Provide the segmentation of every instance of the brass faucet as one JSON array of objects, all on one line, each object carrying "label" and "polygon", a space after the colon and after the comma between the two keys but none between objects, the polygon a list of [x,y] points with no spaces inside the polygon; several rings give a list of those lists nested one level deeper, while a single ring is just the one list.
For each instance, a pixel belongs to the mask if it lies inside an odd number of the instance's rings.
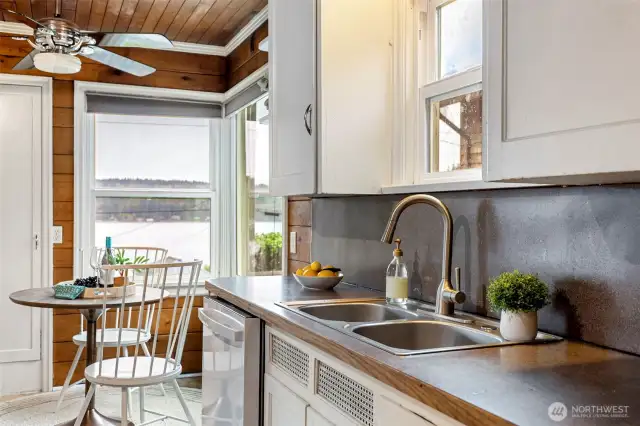
[{"label": "brass faucet", "polygon": [[[423,194],[409,196],[401,200],[394,208],[389,219],[381,241],[391,245],[399,217],[406,208],[414,204],[427,204],[437,209],[442,215],[444,228],[443,241],[442,279],[437,290],[436,299],[435,313],[442,315],[452,316],[454,312],[455,303],[463,303],[466,297],[464,293],[452,287],[451,282],[452,248],[453,221],[449,210],[442,201],[432,196]],[[456,268],[456,272],[457,286],[460,287],[459,278],[459,268]]]}]

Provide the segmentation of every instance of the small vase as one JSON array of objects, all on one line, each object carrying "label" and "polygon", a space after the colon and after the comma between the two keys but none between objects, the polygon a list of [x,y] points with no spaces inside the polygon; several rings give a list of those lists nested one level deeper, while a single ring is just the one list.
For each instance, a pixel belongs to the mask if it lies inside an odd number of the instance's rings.
[{"label": "small vase", "polygon": [[530,341],[535,339],[537,334],[537,312],[519,312],[505,311],[503,310],[501,314],[500,323],[500,332],[503,338],[510,341]]}]

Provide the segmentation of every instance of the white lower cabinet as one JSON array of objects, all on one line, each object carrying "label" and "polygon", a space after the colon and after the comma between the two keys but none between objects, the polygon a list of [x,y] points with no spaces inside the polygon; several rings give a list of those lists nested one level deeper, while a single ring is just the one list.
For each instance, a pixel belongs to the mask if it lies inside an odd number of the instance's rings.
[{"label": "white lower cabinet", "polygon": [[307,406],[307,417],[306,426],[335,426],[335,424],[329,421],[318,413],[313,407]]},{"label": "white lower cabinet", "polygon": [[276,379],[265,373],[264,394],[264,426],[304,426],[309,423],[306,422],[308,404]]},{"label": "white lower cabinet", "polygon": [[377,406],[378,409],[375,417],[376,419],[376,426],[398,425],[407,426],[428,426],[436,424],[425,419],[384,397],[380,397]]},{"label": "white lower cabinet", "polygon": [[397,425],[410,426],[463,426],[459,422],[403,394],[383,383],[331,356],[293,337],[267,326],[265,336],[265,384],[264,388],[265,410],[265,426],[389,426]]}]

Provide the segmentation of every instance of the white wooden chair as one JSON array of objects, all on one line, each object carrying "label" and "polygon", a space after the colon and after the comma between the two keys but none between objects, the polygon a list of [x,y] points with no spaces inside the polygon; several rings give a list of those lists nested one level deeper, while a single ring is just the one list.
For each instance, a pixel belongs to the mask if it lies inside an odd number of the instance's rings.
[{"label": "white wooden chair", "polygon": [[[103,359],[104,341],[98,341],[98,361],[85,368],[85,377],[91,384],[74,426],[80,426],[97,385],[121,388],[122,393],[121,406],[121,425],[128,425],[129,388],[139,388],[140,414],[140,423],[147,424],[170,418],[192,425],[196,424],[176,380],[182,370],[181,361],[196,291],[202,261],[189,262],[140,265],[108,265],[100,268],[104,270],[124,269],[128,272],[136,270],[143,274],[141,301],[137,312],[136,325],[133,329],[124,322],[124,316],[120,315],[115,332],[117,342],[115,358]],[[145,387],[165,383],[171,383],[187,418],[183,419],[147,409],[144,405]],[[158,356],[158,349],[163,350],[158,344],[158,333],[163,309],[169,310],[170,321],[168,339],[163,356]],[[157,305],[146,306],[147,289],[151,287],[151,276],[160,276],[158,289],[162,290],[162,296]],[[147,331],[145,324],[145,316],[153,325],[153,337],[150,353],[140,353],[139,349],[142,345],[142,339]],[[125,337],[132,329],[136,337],[134,344],[135,350],[132,357],[124,353]],[[176,303],[169,307],[165,306],[167,278],[171,273],[170,284]],[[146,412],[160,417],[145,422]],[[106,328],[103,321],[101,338],[106,336]],[[181,307],[177,300],[184,296],[184,302]],[[121,309],[123,311],[125,298],[123,295]],[[106,309],[106,297],[102,300]]]},{"label": "white wooden chair", "polygon": [[[153,247],[112,247],[112,253],[120,252],[130,259],[135,259],[141,256],[146,260],[146,264],[163,264],[167,257],[168,249]],[[71,366],[66,378],[59,396],[56,411],[60,408],[65,394],[69,387],[74,373],[83,351],[87,343],[87,334],[84,328],[84,317],[80,314],[80,332],[73,337],[73,341],[78,347]],[[107,328],[103,340],[101,328],[97,332],[97,345],[112,348],[118,347],[117,329]],[[140,344],[144,353],[149,354],[147,343],[151,338],[151,322],[145,319],[145,331],[140,340]],[[97,274],[101,259],[106,250],[102,248],[93,248],[91,256],[91,265]],[[131,307],[122,310],[118,308],[115,313],[115,324],[119,323],[119,317],[126,317],[126,324],[130,329],[133,311]],[[128,352],[127,346],[133,346],[137,337],[131,330],[124,332],[122,343],[125,356]],[[130,271],[130,279],[138,284],[141,278],[141,269],[137,268]],[[150,287],[157,287],[160,283],[160,276],[152,275],[149,283]],[[105,312],[101,318],[103,326],[107,316]],[[164,388],[160,384],[162,393],[166,395]],[[152,310],[156,307],[152,306]]]}]

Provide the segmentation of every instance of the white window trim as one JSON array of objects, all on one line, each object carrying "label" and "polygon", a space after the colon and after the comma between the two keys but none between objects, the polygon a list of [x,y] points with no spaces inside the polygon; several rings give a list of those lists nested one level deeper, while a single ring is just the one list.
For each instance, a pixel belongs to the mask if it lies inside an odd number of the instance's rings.
[{"label": "white window trim", "polygon": [[74,275],[79,276],[82,272],[82,249],[92,247],[95,216],[95,198],[101,194],[130,197],[138,196],[151,197],[158,195],[165,197],[198,198],[211,198],[211,210],[217,214],[211,214],[211,266],[212,276],[227,276],[231,274],[235,260],[235,251],[218,249],[214,244],[217,239],[220,247],[230,247],[236,234],[221,231],[230,228],[235,228],[235,219],[233,214],[234,192],[228,179],[233,177],[228,170],[234,162],[229,158],[223,160],[222,155],[232,154],[222,135],[225,119],[214,119],[210,120],[211,138],[211,190],[192,190],[167,192],[160,190],[114,190],[93,188],[94,177],[93,150],[93,115],[86,113],[86,93],[95,93],[141,97],[222,103],[226,94],[204,92],[76,81],[74,85],[74,179],[75,183],[74,196],[76,201],[74,205]]},{"label": "white window trim", "polygon": [[[421,192],[435,192],[484,189],[528,187],[537,185],[524,184],[483,182],[482,177],[482,168],[449,172],[427,173],[427,159],[426,150],[430,148],[430,123],[427,108],[427,101],[442,96],[455,96],[457,92],[467,93],[470,88],[482,89],[482,65],[452,76],[436,80],[439,64],[435,61],[428,61],[423,65],[424,58],[436,57],[436,8],[453,0],[398,0],[394,15],[394,72],[393,81],[395,94],[393,111],[394,117],[394,126],[392,156],[392,175],[390,184],[382,187],[381,193],[386,194]],[[427,72],[421,73],[421,68]]]}]

